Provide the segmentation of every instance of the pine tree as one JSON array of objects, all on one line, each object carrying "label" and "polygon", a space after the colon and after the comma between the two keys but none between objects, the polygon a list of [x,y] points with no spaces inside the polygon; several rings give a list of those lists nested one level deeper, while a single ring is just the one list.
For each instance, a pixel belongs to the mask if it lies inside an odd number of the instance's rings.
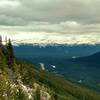
[{"label": "pine tree", "polygon": [[5,38],[5,44],[7,44],[7,35]]},{"label": "pine tree", "polygon": [[0,54],[2,61],[4,58],[3,49],[2,38],[0,35]]},{"label": "pine tree", "polygon": [[0,36],[0,46],[2,46],[2,36]]},{"label": "pine tree", "polygon": [[12,44],[10,38],[7,45],[7,58],[8,66],[12,66],[14,60],[14,56]]}]

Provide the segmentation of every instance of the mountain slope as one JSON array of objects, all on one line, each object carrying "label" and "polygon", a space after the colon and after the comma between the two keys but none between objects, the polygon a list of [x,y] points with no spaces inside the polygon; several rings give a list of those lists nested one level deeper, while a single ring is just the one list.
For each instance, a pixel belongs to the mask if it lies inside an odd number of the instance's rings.
[{"label": "mountain slope", "polygon": [[0,100],[99,100],[100,98],[100,93],[94,91],[85,87],[70,81],[66,80],[61,77],[59,77],[56,75],[54,75],[44,70],[38,69],[33,65],[19,60],[14,57],[12,46],[9,40],[9,43],[6,45],[4,46],[3,44],[0,48]]},{"label": "mountain slope", "polygon": [[77,59],[73,59],[73,61],[81,62],[94,64],[100,64],[100,52],[98,52],[94,54],[89,56],[76,58]]}]

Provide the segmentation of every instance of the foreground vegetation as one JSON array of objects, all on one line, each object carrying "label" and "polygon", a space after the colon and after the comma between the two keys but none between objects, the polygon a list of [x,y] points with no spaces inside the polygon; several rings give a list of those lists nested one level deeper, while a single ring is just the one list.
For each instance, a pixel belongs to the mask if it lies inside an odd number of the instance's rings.
[{"label": "foreground vegetation", "polygon": [[50,73],[44,70],[38,69],[36,69],[34,65],[26,63],[26,62],[16,59],[14,55],[12,45],[10,40],[8,41],[7,41],[6,45],[4,45],[2,44],[2,40],[0,37],[0,100],[100,100],[100,93],[96,92],[85,87],[79,85],[73,82],[69,81],[57,76]]}]

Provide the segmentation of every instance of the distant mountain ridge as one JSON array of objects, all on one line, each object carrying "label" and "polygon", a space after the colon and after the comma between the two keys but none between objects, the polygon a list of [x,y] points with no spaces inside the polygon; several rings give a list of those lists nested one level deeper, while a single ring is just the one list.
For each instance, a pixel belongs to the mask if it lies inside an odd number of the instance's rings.
[{"label": "distant mountain ridge", "polygon": [[[33,58],[40,56],[38,57],[47,56],[61,58],[61,57],[64,58],[68,58],[77,57],[90,55],[94,53],[99,51],[100,47],[100,45],[47,45],[43,47],[44,46],[38,45],[33,45],[21,44],[18,46],[14,46],[14,50],[15,54],[17,57],[22,57],[20,56],[25,57],[35,57]],[[21,51],[25,50],[27,53],[27,54]]]},{"label": "distant mountain ridge", "polygon": [[80,57],[73,60],[77,61],[79,61],[77,60],[84,62],[88,62],[86,61],[93,63],[93,62],[97,62],[100,63],[100,52],[98,52],[89,56],[84,57]]},{"label": "distant mountain ridge", "polygon": [[92,63],[96,64],[100,64],[100,51],[96,53],[89,56],[83,57],[79,57],[74,59],[73,57],[72,61],[80,62],[89,63],[94,64]]}]

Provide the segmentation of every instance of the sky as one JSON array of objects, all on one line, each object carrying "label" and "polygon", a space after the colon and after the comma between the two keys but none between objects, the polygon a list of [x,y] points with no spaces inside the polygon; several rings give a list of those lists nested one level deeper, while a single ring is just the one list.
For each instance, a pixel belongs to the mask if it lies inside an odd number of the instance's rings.
[{"label": "sky", "polygon": [[0,34],[4,36],[5,35],[6,35],[11,38],[15,41],[16,40],[19,44],[19,41],[23,43],[33,43],[31,44],[38,43],[50,43],[69,44],[93,44],[100,43],[100,0],[0,0]]}]

